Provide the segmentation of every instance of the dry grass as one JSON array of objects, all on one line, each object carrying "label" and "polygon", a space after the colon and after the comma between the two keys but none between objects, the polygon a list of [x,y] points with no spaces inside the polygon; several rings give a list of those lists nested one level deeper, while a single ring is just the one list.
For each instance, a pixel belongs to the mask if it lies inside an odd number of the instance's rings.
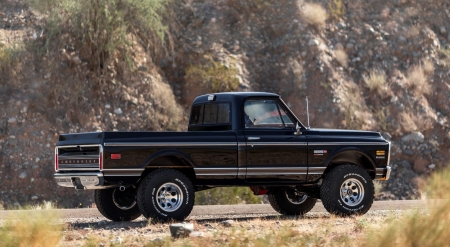
[{"label": "dry grass", "polygon": [[[190,246],[194,247],[213,246],[250,246],[261,247],[286,246],[363,246],[361,240],[365,239],[366,233],[372,225],[381,226],[393,214],[400,215],[396,212],[369,216],[370,215],[347,218],[342,218],[321,214],[308,215],[302,218],[278,218],[274,217],[245,220],[236,220],[231,227],[226,227],[214,220],[208,221],[192,221],[196,231],[202,233],[202,237],[193,237],[177,239],[171,239],[167,224],[151,224],[130,231],[102,230],[100,235],[95,229],[82,231],[84,239],[74,233],[60,241],[60,246],[167,246]],[[67,231],[66,236],[70,235]]]},{"label": "dry grass", "polygon": [[440,61],[445,67],[449,68],[450,66],[450,47],[446,48],[441,48],[439,51]]},{"label": "dry grass", "polygon": [[386,79],[386,75],[384,71],[384,70],[378,68],[376,69],[372,69],[369,74],[365,74],[363,77],[365,84],[370,90],[372,92],[376,92],[374,93],[380,94],[384,92],[388,89]]},{"label": "dry grass", "polygon": [[334,52],[334,54],[336,59],[342,67],[347,68],[348,64],[348,57],[345,51],[341,49],[339,49]]},{"label": "dry grass", "polygon": [[431,86],[428,81],[424,68],[420,65],[416,65],[409,68],[407,78],[409,88],[411,88],[415,93],[420,94],[429,94],[431,91]]},{"label": "dry grass", "polygon": [[328,20],[328,15],[326,11],[320,4],[312,3],[304,3],[301,7],[300,5],[302,19],[312,26],[314,26],[319,29],[323,29],[325,26],[327,18]]},{"label": "dry grass", "polygon": [[19,210],[11,216],[11,219],[3,223],[0,229],[0,247],[39,247],[56,246],[60,241],[62,233],[62,226],[57,224],[56,225],[57,216],[54,212],[45,210],[39,211],[23,211]]},{"label": "dry grass", "polygon": [[409,247],[418,246],[449,246],[450,240],[450,228],[448,228],[448,222],[450,222],[450,191],[450,171],[447,167],[445,171],[434,174],[426,181],[424,190],[429,198],[436,199],[447,199],[443,200],[430,201],[427,213],[418,211],[410,214],[403,218],[391,221],[381,232],[373,231],[373,233],[368,235],[367,242],[367,246],[389,246],[395,243],[395,246]]},{"label": "dry grass", "polygon": [[423,64],[422,66],[425,73],[425,74],[429,75],[433,74],[433,73],[435,69],[434,63],[430,60],[425,60],[421,63]]}]

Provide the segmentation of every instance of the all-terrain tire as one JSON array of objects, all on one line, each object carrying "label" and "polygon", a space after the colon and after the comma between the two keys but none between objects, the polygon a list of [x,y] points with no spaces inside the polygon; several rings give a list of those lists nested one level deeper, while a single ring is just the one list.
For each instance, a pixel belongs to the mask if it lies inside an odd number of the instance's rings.
[{"label": "all-terrain tire", "polygon": [[130,221],[138,218],[141,214],[136,201],[136,196],[137,190],[131,187],[127,187],[124,191],[120,191],[119,188],[103,189],[95,190],[94,195],[96,205],[100,213],[105,217],[113,221]]},{"label": "all-terrain tire", "polygon": [[325,177],[321,186],[320,194],[322,202],[325,208],[329,213],[344,216],[365,214],[370,209],[374,199],[374,187],[373,182],[367,171],[360,167],[355,165],[346,164],[337,167],[331,170]]},{"label": "all-terrain tire", "polygon": [[268,195],[268,199],[270,204],[274,210],[284,215],[302,215],[310,211],[314,206],[317,200],[318,199],[312,198],[301,192],[296,191],[295,189],[287,188],[279,188],[274,190]]},{"label": "all-terrain tire", "polygon": [[137,196],[138,205],[142,213],[146,218],[161,222],[166,222],[171,220],[180,221],[184,220],[191,212],[194,204],[195,194],[192,184],[188,177],[179,171],[170,169],[160,169],[148,174],[143,180],[139,186]]}]

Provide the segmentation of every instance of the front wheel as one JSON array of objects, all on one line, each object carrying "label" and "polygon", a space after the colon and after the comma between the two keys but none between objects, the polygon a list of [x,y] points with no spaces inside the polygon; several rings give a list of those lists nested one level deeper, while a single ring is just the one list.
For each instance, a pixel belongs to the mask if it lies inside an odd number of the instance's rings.
[{"label": "front wheel", "polygon": [[184,174],[176,170],[168,169],[161,169],[148,174],[141,183],[138,189],[138,195],[137,197],[138,205],[142,213],[146,218],[150,218],[157,221],[166,222],[171,220],[182,221],[189,215],[193,208],[195,195],[192,183]]},{"label": "front wheel", "polygon": [[373,182],[367,171],[360,167],[355,165],[341,165],[331,170],[325,177],[321,186],[320,194],[324,206],[329,213],[344,216],[359,214],[365,214],[370,209],[374,199],[374,187]]},{"label": "front wheel", "polygon": [[94,194],[95,200],[97,207],[101,214],[107,218],[113,221],[130,221],[138,218],[141,214],[136,201],[136,189],[132,187],[127,187],[124,191],[120,191],[119,188],[103,189],[95,190]]},{"label": "front wheel", "polygon": [[274,210],[282,214],[287,215],[302,215],[310,211],[314,206],[317,200],[308,196],[304,193],[292,188],[279,188],[274,190],[268,195],[268,199],[270,204]]}]

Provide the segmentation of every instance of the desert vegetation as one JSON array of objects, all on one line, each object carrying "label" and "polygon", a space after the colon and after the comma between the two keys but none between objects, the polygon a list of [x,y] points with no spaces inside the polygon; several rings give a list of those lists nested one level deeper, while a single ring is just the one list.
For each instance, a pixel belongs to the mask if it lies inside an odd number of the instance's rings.
[{"label": "desert vegetation", "polygon": [[[423,65],[414,65],[408,70],[408,74],[407,78],[409,87],[415,92],[421,94],[426,94],[430,93],[431,89],[431,86],[428,80],[425,70],[422,66]],[[432,68],[427,68],[430,69]]]},{"label": "desert vegetation", "polygon": [[88,66],[93,70],[105,72],[108,65],[117,58],[123,61],[131,68],[135,68],[132,52],[134,39],[139,39],[153,49],[161,48],[164,41],[165,32],[167,28],[162,21],[168,1],[156,0],[146,0],[142,1],[130,0],[124,1],[112,0],[85,0],[77,1],[31,0],[30,4],[37,10],[48,15],[47,24],[48,28],[48,34],[45,38],[43,48],[45,53],[59,46],[59,38],[63,35],[67,36],[72,47],[62,52],[70,53],[78,50],[78,54],[68,54],[79,57],[72,62],[86,61]]},{"label": "desert vegetation", "polygon": [[309,24],[315,27],[320,30],[324,28],[326,23],[326,21],[328,18],[328,14],[322,5],[321,5],[317,3],[307,2],[302,3],[304,2],[299,1],[299,3],[301,11],[301,17]]},{"label": "desert vegetation", "polygon": [[363,77],[365,85],[369,88],[371,92],[378,94],[380,94],[386,91],[387,89],[387,84],[385,71],[379,68],[374,68],[376,69],[372,69],[369,73],[364,75]]}]

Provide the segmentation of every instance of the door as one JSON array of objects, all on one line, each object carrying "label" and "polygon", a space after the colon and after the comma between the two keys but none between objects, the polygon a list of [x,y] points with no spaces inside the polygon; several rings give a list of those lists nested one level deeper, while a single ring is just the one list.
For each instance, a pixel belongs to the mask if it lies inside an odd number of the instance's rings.
[{"label": "door", "polygon": [[246,140],[247,165],[246,178],[248,182],[280,182],[284,181],[289,182],[301,182],[306,181],[307,169],[307,145],[306,136],[298,136],[294,135],[295,129],[294,119],[285,108],[283,104],[276,99],[271,99],[249,99],[244,103],[245,123],[244,133]]}]

